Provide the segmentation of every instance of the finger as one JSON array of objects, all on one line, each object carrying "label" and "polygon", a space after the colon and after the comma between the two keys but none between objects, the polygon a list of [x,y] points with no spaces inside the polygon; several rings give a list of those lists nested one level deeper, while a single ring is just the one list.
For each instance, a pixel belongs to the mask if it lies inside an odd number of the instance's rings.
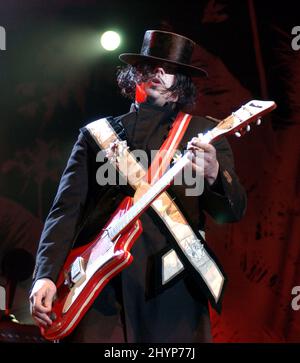
[{"label": "finger", "polygon": [[204,150],[206,152],[214,153],[215,151],[215,149],[213,145],[205,143],[200,142],[199,139],[193,138],[191,142],[191,145],[197,148]]},{"label": "finger", "polygon": [[196,164],[198,163],[192,162],[192,166],[193,170],[195,170],[197,175],[203,176],[204,174],[204,169],[202,165],[200,166]]},{"label": "finger", "polygon": [[52,321],[48,315],[44,313],[36,312],[35,312],[33,316],[35,318],[37,318],[41,320],[46,324],[50,326],[51,324],[52,326]]},{"label": "finger", "polygon": [[194,159],[194,153],[191,149],[191,151],[188,151],[186,154],[188,159],[191,161]]},{"label": "finger", "polygon": [[202,140],[196,137],[193,137],[191,141],[191,145],[192,144],[198,147],[205,149],[214,149],[214,146],[212,144],[200,141]]},{"label": "finger", "polygon": [[46,313],[51,311],[51,307],[50,310],[48,307],[44,307],[42,301],[42,294],[36,293],[38,294],[34,294],[33,297],[32,310],[33,312],[37,311],[39,312]]},{"label": "finger", "polygon": [[199,150],[197,147],[196,149],[192,150],[193,156],[193,160],[195,163],[196,161],[198,165],[203,164],[205,160],[207,157],[207,156],[203,150]]},{"label": "finger", "polygon": [[187,143],[187,150],[195,150],[197,148],[196,145],[193,144],[191,140],[190,142]]},{"label": "finger", "polygon": [[202,143],[201,144],[200,140],[194,137],[194,138],[191,139],[187,144],[187,148],[192,147],[197,147],[198,149],[198,145],[208,145],[210,144]]},{"label": "finger", "polygon": [[52,308],[53,298],[54,300],[55,291],[51,290],[47,290],[45,297],[43,301],[43,304],[45,308],[49,309],[50,312]]},{"label": "finger", "polygon": [[192,167],[192,169],[197,171],[198,172],[202,172],[203,175],[203,173],[203,157],[199,157],[199,161],[200,160],[202,160],[202,162],[198,162],[197,164],[197,154],[200,153],[198,150],[194,150],[196,151],[189,152],[186,154],[189,160],[190,160],[190,164]]}]

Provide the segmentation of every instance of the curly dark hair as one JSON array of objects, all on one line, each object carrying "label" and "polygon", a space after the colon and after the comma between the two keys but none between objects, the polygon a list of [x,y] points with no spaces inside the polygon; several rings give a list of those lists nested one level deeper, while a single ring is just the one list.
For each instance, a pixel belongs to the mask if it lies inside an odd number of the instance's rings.
[{"label": "curly dark hair", "polygon": [[[133,100],[135,99],[135,94],[136,84],[148,81],[155,76],[154,70],[156,66],[149,64],[139,64],[134,66],[128,65],[123,67],[119,67],[117,73],[117,83],[121,90],[122,95]],[[175,74],[175,81],[173,85],[163,92],[169,93],[173,96],[178,96],[178,99],[176,103],[179,109],[187,107],[192,107],[195,103],[197,93],[197,89],[190,76],[186,75],[175,70],[170,70],[170,66],[162,65],[163,68],[167,68],[168,72]]]}]

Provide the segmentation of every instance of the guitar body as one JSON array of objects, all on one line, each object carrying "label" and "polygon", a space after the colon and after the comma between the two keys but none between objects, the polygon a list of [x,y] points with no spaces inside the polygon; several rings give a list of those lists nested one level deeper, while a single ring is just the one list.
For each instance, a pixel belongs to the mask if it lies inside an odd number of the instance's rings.
[{"label": "guitar body", "polygon": [[57,293],[56,298],[53,304],[51,315],[54,319],[51,327],[45,328],[41,328],[42,335],[49,340],[58,340],[70,334],[93,303],[96,298],[104,287],[113,277],[124,269],[132,262],[133,258],[129,251],[134,243],[142,232],[141,222],[138,220],[132,224],[113,241],[111,239],[107,231],[111,225],[130,209],[133,203],[132,198],[126,197],[106,225],[92,242],[71,251],[57,280]]}]

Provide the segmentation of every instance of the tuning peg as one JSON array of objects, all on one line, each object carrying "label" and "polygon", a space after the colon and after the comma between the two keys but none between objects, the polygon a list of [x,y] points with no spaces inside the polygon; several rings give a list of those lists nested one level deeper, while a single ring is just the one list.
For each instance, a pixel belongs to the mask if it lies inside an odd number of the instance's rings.
[{"label": "tuning peg", "polygon": [[241,137],[242,136],[240,132],[235,132],[235,136],[237,137]]},{"label": "tuning peg", "polygon": [[246,131],[249,132],[251,129],[250,125],[247,125],[246,127]]},{"label": "tuning peg", "polygon": [[260,117],[256,122],[257,125],[260,125],[262,121],[261,121]]}]

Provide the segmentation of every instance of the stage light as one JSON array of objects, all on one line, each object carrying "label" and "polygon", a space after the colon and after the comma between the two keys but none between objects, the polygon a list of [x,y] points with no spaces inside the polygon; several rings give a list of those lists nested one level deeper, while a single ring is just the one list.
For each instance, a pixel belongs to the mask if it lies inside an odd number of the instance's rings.
[{"label": "stage light", "polygon": [[117,49],[120,44],[121,40],[119,34],[113,31],[107,31],[101,35],[101,44],[104,49],[110,51]]}]

